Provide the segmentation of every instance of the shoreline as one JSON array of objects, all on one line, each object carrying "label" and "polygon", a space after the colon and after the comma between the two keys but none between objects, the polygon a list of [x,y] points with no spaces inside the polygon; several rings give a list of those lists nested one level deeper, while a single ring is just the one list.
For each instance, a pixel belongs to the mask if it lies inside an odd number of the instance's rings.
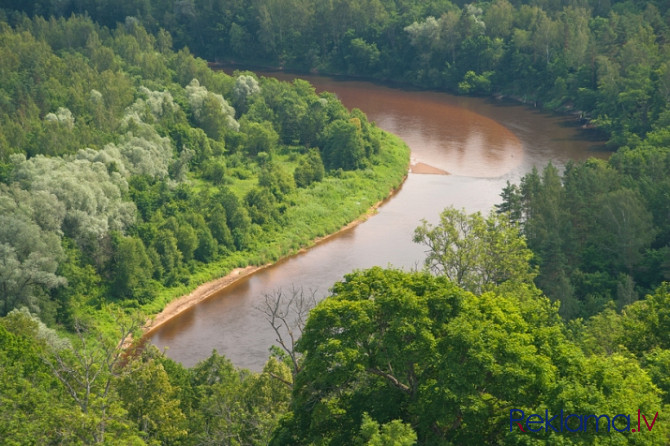
[{"label": "shoreline", "polygon": [[168,303],[163,310],[149,318],[142,328],[142,340],[166,323],[193,307],[231,286],[241,279],[249,277],[259,271],[277,264],[296,255],[303,254],[313,247],[357,226],[376,214],[378,209],[389,200],[394,197],[404,184],[408,176],[407,172],[399,185],[391,190],[387,196],[374,204],[364,213],[354,220],[343,226],[335,232],[313,239],[310,244],[289,255],[279,258],[277,261],[257,266],[253,265],[235,268],[224,276],[201,284],[188,294],[176,298]]},{"label": "shoreline", "polygon": [[[260,71],[286,73],[297,75],[307,75],[328,77],[338,80],[347,80],[367,82],[410,91],[420,91],[444,93],[456,96],[460,95],[452,89],[426,86],[409,81],[390,78],[377,77],[373,75],[358,75],[339,72],[321,71],[313,69],[307,70],[261,63],[254,63],[248,64],[236,62],[232,60],[215,60],[206,62],[209,68],[215,70],[224,70],[228,69],[244,71]],[[552,115],[570,117],[585,131],[603,133],[603,129],[594,125],[591,118],[585,112],[564,106],[556,108],[548,108],[540,100],[499,91],[479,96],[498,103],[511,102]],[[476,97],[479,95],[465,94],[469,97]]]}]

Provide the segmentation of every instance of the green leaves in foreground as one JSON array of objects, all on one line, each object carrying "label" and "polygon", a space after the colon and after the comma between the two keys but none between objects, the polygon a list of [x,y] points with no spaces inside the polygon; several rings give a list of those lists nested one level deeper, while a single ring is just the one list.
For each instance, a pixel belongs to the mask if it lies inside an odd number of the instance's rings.
[{"label": "green leaves in foreground", "polygon": [[[334,285],[333,294],[312,310],[297,349],[304,353],[304,362],[295,382],[290,413],[282,421],[271,444],[392,444],[381,440],[392,429],[407,440],[396,444],[412,444],[412,433],[416,434],[418,444],[435,445],[460,444],[592,444],[597,441],[593,431],[570,436],[563,433],[540,432],[531,437],[509,429],[509,409],[516,408],[532,414],[548,412],[627,414],[662,411],[658,390],[635,359],[619,355],[608,357],[585,357],[580,347],[566,338],[557,307],[531,286],[509,282],[496,290],[477,296],[463,290],[444,277],[374,268],[347,275],[344,281]],[[644,444],[664,444],[663,430],[645,433]],[[636,444],[641,438],[622,434],[614,439],[619,444]]]}]

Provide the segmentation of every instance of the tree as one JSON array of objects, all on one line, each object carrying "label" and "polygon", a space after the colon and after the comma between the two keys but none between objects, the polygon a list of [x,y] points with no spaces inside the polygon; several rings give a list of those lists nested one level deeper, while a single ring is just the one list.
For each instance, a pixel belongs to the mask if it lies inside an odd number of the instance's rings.
[{"label": "tree", "polygon": [[245,74],[241,74],[236,78],[232,93],[238,113],[245,113],[248,109],[248,104],[252,97],[259,94],[261,90],[258,81],[253,75]]},{"label": "tree", "polygon": [[191,215],[191,223],[196,233],[198,244],[194,253],[195,259],[204,262],[210,262],[216,257],[218,250],[218,244],[211,231],[207,225],[203,216],[199,214]]},{"label": "tree", "polygon": [[239,131],[239,124],[235,119],[235,111],[221,95],[211,92],[205,87],[200,85],[200,82],[194,78],[189,85],[185,88],[192,111],[196,121],[210,138],[221,140],[224,135],[226,129],[230,129],[234,131]]},{"label": "tree", "polygon": [[190,436],[196,444],[225,444],[266,445],[279,419],[287,409],[289,397],[289,388],[281,381],[290,380],[290,373],[287,366],[273,358],[267,362],[262,373],[257,374],[241,369],[236,369],[230,361],[214,351],[210,357],[196,365],[190,372],[192,385],[195,395],[191,424],[192,432]]},{"label": "tree", "polygon": [[199,241],[196,232],[191,225],[185,222],[181,222],[175,234],[177,241],[177,246],[182,255],[183,261],[188,262],[192,260]]},{"label": "tree", "polygon": [[301,368],[301,356],[296,349],[296,345],[304,329],[309,312],[316,304],[316,292],[305,293],[303,289],[292,288],[288,293],[280,289],[272,293],[264,294],[264,302],[258,308],[265,316],[276,335],[275,340],[283,351],[286,357],[291,369],[293,379],[289,382],[285,382],[289,387],[293,386],[294,380]]},{"label": "tree", "polygon": [[380,58],[380,52],[376,44],[377,43],[369,43],[359,37],[351,40],[349,43],[350,50],[345,58],[347,59],[351,72],[356,73],[371,73],[376,69]]},{"label": "tree", "polygon": [[215,203],[210,209],[210,213],[208,217],[208,226],[214,239],[218,242],[219,246],[228,249],[233,249],[235,248],[233,237],[227,223],[227,216],[226,211],[220,203]]},{"label": "tree", "polygon": [[333,169],[341,168],[345,170],[352,170],[362,167],[365,161],[365,152],[363,140],[359,121],[357,126],[355,121],[336,120],[328,125],[323,133],[325,133],[322,154],[328,168]]},{"label": "tree", "polygon": [[413,446],[417,440],[417,436],[411,426],[398,420],[394,420],[388,423],[381,425],[370,417],[367,413],[364,413],[359,440],[359,444],[365,446]]},{"label": "tree", "polygon": [[298,187],[308,187],[311,183],[321,181],[325,174],[325,169],[320,155],[318,149],[311,149],[300,161],[294,172],[294,178],[295,182]]},{"label": "tree", "polygon": [[649,247],[655,236],[651,213],[647,209],[641,196],[637,193],[629,189],[621,189],[599,196],[595,206],[599,211],[596,217],[600,230],[600,234],[593,234],[600,239],[597,247],[603,252],[609,255],[609,261],[629,274],[633,273],[633,268],[640,262],[642,251]]},{"label": "tree", "polygon": [[158,359],[161,355],[154,346],[149,345],[140,353],[138,358],[133,358],[125,368],[115,385],[124,407],[128,412],[128,418],[136,423],[138,429],[145,434],[149,444],[159,444],[163,445],[178,444],[187,436],[186,419],[180,408],[180,402],[176,397],[176,391],[170,383],[167,373],[162,364]]},{"label": "tree", "polygon": [[64,207],[52,194],[42,191],[30,192],[20,189],[17,185],[7,186],[0,184],[0,316],[20,306],[28,306],[34,311],[44,310],[50,305],[43,299],[45,291],[52,290],[66,283],[64,278],[55,273],[64,255],[60,242],[61,234],[60,229],[65,213]]},{"label": "tree", "polygon": [[502,190],[500,194],[502,200],[502,204],[496,204],[495,207],[499,213],[507,213],[510,221],[512,223],[518,224],[522,222],[523,209],[522,204],[522,198],[520,188],[515,184],[511,184],[508,180],[506,185]]},{"label": "tree", "polygon": [[582,311],[579,307],[580,303],[574,292],[574,285],[571,280],[571,273],[577,261],[569,261],[578,253],[570,247],[574,240],[572,222],[569,215],[562,211],[566,201],[560,175],[557,168],[550,163],[543,169],[541,177],[536,171],[531,172],[527,177],[526,181],[522,181],[521,189],[524,200],[527,204],[526,219],[524,230],[528,243],[534,254],[539,268],[539,274],[535,283],[551,298],[562,302],[561,313],[568,318],[576,317]]},{"label": "tree", "polygon": [[112,340],[106,339],[101,335],[96,338],[84,333],[81,327],[77,325],[77,335],[70,348],[53,348],[43,358],[54,375],[62,385],[66,393],[77,408],[75,414],[81,424],[78,435],[84,444],[103,444],[110,441],[127,444],[142,444],[134,430],[124,417],[124,412],[114,383],[122,373],[123,347],[131,334],[143,323],[141,317],[128,320],[116,319],[119,337]]},{"label": "tree", "polygon": [[535,274],[529,263],[533,253],[526,247],[525,240],[518,227],[511,223],[507,214],[497,214],[492,211],[486,219],[479,213],[469,215],[453,208],[447,208],[441,213],[439,225],[435,226],[424,220],[421,226],[415,229],[414,242],[428,246],[425,266],[439,275],[444,275],[458,285],[470,291],[477,293],[507,281],[523,283],[531,283]]},{"label": "tree", "polygon": [[287,195],[295,189],[296,185],[295,181],[292,175],[280,165],[270,160],[262,169],[259,175],[259,186],[261,186],[268,189],[279,202]]},{"label": "tree", "polygon": [[269,189],[264,187],[256,187],[248,192],[245,198],[245,200],[249,210],[249,214],[253,222],[259,225],[263,225],[275,221],[280,217],[276,205],[276,199]]},{"label": "tree", "polygon": [[67,396],[43,359],[49,347],[48,341],[58,337],[24,307],[21,311],[15,310],[5,317],[0,318],[0,420],[0,436],[7,445],[61,444],[76,444],[81,441],[77,438],[78,420],[75,407],[69,403]]},{"label": "tree", "polygon": [[167,284],[174,284],[181,274],[182,262],[182,254],[179,250],[177,244],[177,240],[172,232],[168,230],[162,230],[152,242],[152,247],[158,255],[160,260],[160,265],[155,265],[155,274]]},{"label": "tree", "polygon": [[247,247],[250,241],[250,236],[249,232],[251,224],[251,219],[245,207],[240,202],[236,195],[226,188],[220,188],[214,199],[222,205],[225,211],[227,224],[231,232],[235,246],[239,250]]},{"label": "tree", "polygon": [[[464,291],[444,277],[436,277],[424,272],[409,273],[375,268],[350,274],[332,287],[332,295],[321,302],[312,310],[297,348],[303,355],[302,367],[295,380],[290,413],[282,421],[271,444],[356,444],[358,439],[379,441],[376,436],[388,429],[411,445],[411,430],[415,431],[418,444],[515,444],[527,441],[527,434],[509,430],[509,408],[520,408],[529,413],[557,413],[566,408],[573,413],[592,413],[595,407],[609,413],[634,413],[640,408],[654,412],[660,403],[660,395],[636,360],[619,355],[586,357],[576,345],[567,339],[557,306],[528,285],[507,283],[495,291],[477,295]],[[590,432],[579,436],[563,436],[559,439],[566,444],[581,444],[596,441],[598,433]],[[664,444],[666,433],[654,430],[644,442]],[[540,437],[546,441],[551,435],[543,432]]]},{"label": "tree", "polygon": [[514,6],[507,0],[495,0],[486,10],[484,14],[484,21],[486,25],[487,34],[493,37],[498,37],[507,38],[511,34],[514,17]]},{"label": "tree", "polygon": [[459,82],[458,87],[459,93],[468,94],[491,94],[491,83],[490,78],[493,72],[489,71],[479,74],[478,74],[471,70],[464,75],[463,81]]},{"label": "tree", "polygon": [[114,249],[113,266],[112,294],[119,299],[137,299],[141,302],[148,302],[150,295],[150,285],[153,268],[154,268],[148,256],[142,240],[134,237],[125,237],[115,233],[113,240]]},{"label": "tree", "polygon": [[271,123],[266,121],[261,123],[243,121],[241,130],[246,136],[246,142],[245,146],[247,151],[250,155],[255,156],[262,152],[271,153],[275,148],[279,140],[279,136],[273,127]]}]

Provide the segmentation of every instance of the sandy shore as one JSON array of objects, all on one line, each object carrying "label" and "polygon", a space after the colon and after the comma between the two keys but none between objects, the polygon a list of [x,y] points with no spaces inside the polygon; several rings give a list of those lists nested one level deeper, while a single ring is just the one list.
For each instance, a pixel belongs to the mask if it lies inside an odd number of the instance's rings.
[{"label": "sandy shore", "polygon": [[143,328],[143,335],[145,336],[149,334],[157,328],[186,310],[194,306],[237,281],[271,265],[270,263],[262,266],[249,266],[242,268],[236,268],[226,275],[220,278],[204,283],[188,294],[175,299],[166,305],[166,307],[159,313],[151,318]]},{"label": "sandy shore", "polygon": [[449,172],[427,164],[422,162],[417,162],[410,165],[410,173],[425,174],[449,175]]},{"label": "sandy shore", "polygon": [[[168,321],[185,311],[230,286],[234,283],[241,279],[249,276],[260,270],[273,265],[275,263],[270,263],[260,266],[249,266],[242,268],[236,268],[221,278],[210,281],[199,286],[190,293],[180,297],[172,301],[159,313],[149,319],[143,329],[143,336],[146,336]],[[310,248],[354,227],[365,221],[377,212],[377,209],[390,199],[399,191],[407,177],[406,175],[399,186],[390,192],[388,196],[382,200],[376,203],[364,214],[355,220],[342,227],[337,231],[328,235],[316,238],[309,246],[301,249],[298,253],[304,253]]]}]

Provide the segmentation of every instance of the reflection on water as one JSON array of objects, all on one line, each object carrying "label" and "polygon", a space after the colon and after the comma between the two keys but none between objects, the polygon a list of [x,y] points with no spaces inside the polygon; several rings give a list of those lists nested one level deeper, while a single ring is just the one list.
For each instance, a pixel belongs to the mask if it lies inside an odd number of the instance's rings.
[{"label": "reflection on water", "polygon": [[320,297],[326,296],[330,286],[348,272],[377,265],[410,269],[422,267],[424,248],[411,242],[413,231],[423,218],[434,222],[442,208],[451,205],[471,211],[488,211],[499,199],[499,194],[506,181],[517,181],[535,165],[540,167],[551,161],[560,167],[569,159],[584,159],[593,155],[605,157],[606,153],[592,150],[593,143],[580,138],[579,128],[564,125],[568,118],[547,116],[517,105],[501,105],[478,99],[457,97],[433,92],[409,92],[362,82],[342,82],[324,78],[307,76],[318,90],[334,91],[347,107],[361,109],[382,128],[401,136],[411,147],[413,160],[437,167],[453,174],[448,176],[410,174],[402,189],[380,209],[378,214],[364,223],[324,242],[305,253],[292,257],[239,282],[160,327],[149,338],[160,348],[167,347],[169,356],[189,366],[205,358],[215,349],[229,357],[238,366],[260,370],[268,355],[269,346],[275,343],[274,335],[261,312],[255,309],[266,293],[296,285],[315,290]]}]

